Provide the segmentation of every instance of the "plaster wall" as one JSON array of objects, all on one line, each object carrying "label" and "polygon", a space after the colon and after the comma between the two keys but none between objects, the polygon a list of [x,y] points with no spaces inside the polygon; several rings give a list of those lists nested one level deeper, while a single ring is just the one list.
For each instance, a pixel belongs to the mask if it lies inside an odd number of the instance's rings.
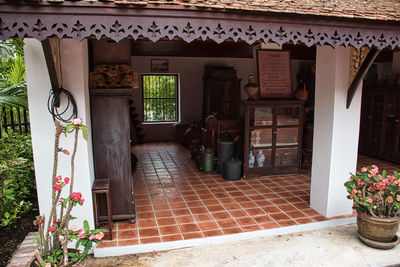
[{"label": "plaster wall", "polygon": [[[167,59],[169,62],[169,73],[179,74],[180,84],[181,121],[188,122],[200,122],[202,118],[203,86],[203,80],[204,68],[206,65],[215,66],[227,66],[234,67],[237,71],[237,76],[241,81],[241,94],[242,98],[248,98],[242,87],[247,83],[247,75],[257,73],[257,69],[252,58],[219,58],[175,57],[156,57],[162,59]],[[162,124],[143,124],[142,127],[146,142],[159,141],[169,141],[173,140],[173,123],[166,123]],[[133,69],[139,73],[139,78],[143,74],[151,73],[151,59],[155,57],[136,56],[132,58]],[[134,100],[140,120],[143,120],[142,93],[141,77],[139,80],[139,87],[134,94]]]},{"label": "plaster wall", "polygon": [[[25,53],[26,73],[31,130],[34,159],[37,188],[40,214],[46,214],[47,218],[51,205],[51,196],[54,137],[55,132],[52,118],[47,109],[47,102],[51,86],[42,47],[40,41],[33,39],[25,39]],[[61,43],[61,54],[63,87],[71,92],[75,99],[78,109],[78,118],[82,118],[89,130],[89,140],[91,137],[88,86],[88,56],[87,41],[78,42],[72,39],[63,39]],[[86,143],[80,133],[75,163],[75,177],[74,192],[81,192],[86,200],[83,206],[76,206],[73,210],[72,215],[79,218],[70,223],[79,226],[87,219],[90,225],[94,227],[91,187],[94,179],[93,170],[93,160],[90,140]],[[70,164],[70,157],[60,153],[59,165],[57,174],[66,177],[71,175]],[[72,152],[73,148],[73,135],[65,138],[62,134],[60,146]],[[64,187],[63,197],[65,197],[70,188]],[[65,100],[61,99],[62,106]]]},{"label": "plaster wall", "polygon": [[[237,71],[237,76],[241,81],[241,99],[247,99],[247,95],[244,90],[244,85],[247,83],[248,75],[253,74],[257,79],[257,72],[256,49],[254,49],[254,58],[215,58],[183,57],[156,57],[169,60],[169,73],[178,74],[180,81],[180,101],[181,121],[186,122],[200,122],[202,118],[203,86],[203,80],[204,68],[206,65],[217,66],[227,66],[234,67]],[[165,141],[173,141],[173,123],[158,123],[156,124],[142,124],[142,128],[145,135],[144,141],[148,142]],[[139,73],[139,78],[143,74],[151,73],[151,59],[155,57],[141,56],[132,57],[133,69]],[[134,100],[140,120],[143,121],[142,88],[141,79],[139,79],[139,89],[135,89]],[[291,62],[293,88],[295,89],[297,84],[296,76],[302,63],[312,64],[313,61],[293,60]]]},{"label": "plaster wall", "polygon": [[346,197],[346,191],[343,185],[348,178],[350,172],[354,173],[356,170],[361,102],[361,92],[362,84],[359,86],[349,109],[346,109],[346,105],[350,56],[350,49],[342,47],[334,49],[327,46],[317,46],[316,74],[315,111],[313,154],[311,181],[311,206],[319,212],[328,217],[349,214],[352,212],[351,206],[352,204]]}]

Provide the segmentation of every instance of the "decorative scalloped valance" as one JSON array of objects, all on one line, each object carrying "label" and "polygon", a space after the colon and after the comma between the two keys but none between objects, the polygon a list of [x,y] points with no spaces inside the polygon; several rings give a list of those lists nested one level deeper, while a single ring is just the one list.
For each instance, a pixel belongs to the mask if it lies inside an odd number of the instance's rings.
[{"label": "decorative scalloped valance", "polygon": [[340,26],[326,25],[319,26],[318,24],[308,25],[296,23],[288,23],[253,21],[227,20],[215,18],[206,19],[202,18],[168,17],[124,16],[78,15],[34,14],[16,15],[2,13],[0,17],[0,39],[4,40],[16,36],[23,38],[29,37],[41,40],[49,37],[70,38],[81,40],[91,37],[99,38],[106,37],[118,41],[124,38],[132,38],[136,40],[140,37],[147,38],[155,42],[162,38],[172,39],[177,37],[189,42],[198,39],[210,39],[220,43],[228,39],[236,41],[240,39],[250,44],[259,41],[276,43],[280,45],[290,42],[296,43],[301,42],[308,46],[317,45],[329,45],[333,47],[342,46],[351,46],[358,48],[365,46],[381,49],[388,47],[395,48],[400,46],[400,28],[382,29],[357,28]]}]

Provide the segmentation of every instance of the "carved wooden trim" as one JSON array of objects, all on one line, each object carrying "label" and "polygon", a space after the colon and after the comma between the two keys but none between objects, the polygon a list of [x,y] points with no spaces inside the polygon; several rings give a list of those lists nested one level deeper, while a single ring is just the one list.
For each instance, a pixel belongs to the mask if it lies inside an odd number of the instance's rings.
[{"label": "carved wooden trim", "polygon": [[347,92],[347,97],[346,106],[347,110],[350,106],[357,89],[363,78],[380,52],[380,50],[374,47],[369,50],[369,51],[357,72]]},{"label": "carved wooden trim", "polygon": [[370,50],[370,48],[364,46],[358,49],[357,49],[353,47],[350,49],[350,62],[349,79],[348,86],[350,86],[364,61]]},{"label": "carved wooden trim", "polygon": [[310,24],[290,23],[285,20],[281,24],[278,19],[267,23],[258,19],[254,21],[237,19],[233,20],[215,17],[210,18],[162,17],[151,17],[135,15],[123,16],[108,16],[85,14],[74,15],[56,14],[22,14],[18,15],[0,12],[0,40],[16,36],[23,38],[29,37],[43,40],[50,37],[67,38],[73,38],[79,41],[91,37],[99,39],[105,37],[118,41],[124,38],[131,38],[136,39],[143,37],[155,42],[163,38],[173,39],[178,37],[188,42],[198,39],[210,39],[220,43],[228,39],[236,41],[243,40],[249,44],[259,41],[276,43],[280,45],[290,42],[296,43],[301,42],[308,46],[317,45],[329,45],[333,47],[342,46],[351,46],[358,48],[364,46],[371,47],[375,46],[379,49],[400,47],[400,34],[397,26],[379,29],[363,27],[356,28],[343,26]]}]

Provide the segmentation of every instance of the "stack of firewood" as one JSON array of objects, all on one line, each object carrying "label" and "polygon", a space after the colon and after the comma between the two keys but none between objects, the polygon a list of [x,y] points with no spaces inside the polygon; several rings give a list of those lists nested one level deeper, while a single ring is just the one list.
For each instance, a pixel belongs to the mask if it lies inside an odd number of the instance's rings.
[{"label": "stack of firewood", "polygon": [[138,73],[133,71],[132,67],[127,64],[102,64],[94,66],[94,72],[90,72],[90,87],[93,88],[138,88]]}]

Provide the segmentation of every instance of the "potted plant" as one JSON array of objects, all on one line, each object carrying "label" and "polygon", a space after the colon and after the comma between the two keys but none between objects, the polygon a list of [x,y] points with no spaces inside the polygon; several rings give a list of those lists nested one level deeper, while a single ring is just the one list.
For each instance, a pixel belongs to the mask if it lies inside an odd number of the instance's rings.
[{"label": "potted plant", "polygon": [[400,180],[399,173],[395,171],[393,175],[389,175],[384,169],[381,173],[376,165],[372,165],[363,168],[355,174],[351,174],[350,180],[344,184],[348,193],[347,198],[353,200],[353,207],[357,212],[357,223],[360,239],[366,243],[378,247],[380,243],[382,248],[389,248],[384,244],[393,243],[398,239],[396,235],[399,227],[400,219]]},{"label": "potted plant", "polygon": [[[75,218],[71,214],[72,209],[77,205],[83,205],[85,200],[80,192],[75,192],[73,187],[75,178],[74,171],[74,163],[77,150],[78,140],[78,132],[82,131],[84,139],[87,140],[87,129],[80,119],[73,119],[70,124],[64,126],[55,120],[55,126],[56,130],[55,137],[54,155],[51,192],[52,196],[51,212],[46,219],[45,216],[37,216],[33,223],[38,226],[38,234],[36,238],[37,249],[34,254],[36,259],[33,263],[33,266],[41,266],[45,267],[58,266],[71,266],[85,259],[93,244],[101,242],[106,230],[102,229],[97,229],[91,230],[87,221],[84,221],[83,227],[78,227],[69,223]],[[74,132],[74,145],[71,157],[71,173],[70,177],[63,177],[57,174],[58,159],[60,153],[70,156],[70,152],[60,147],[59,143],[62,133],[66,135]],[[68,248],[72,240],[76,240],[75,249]],[[68,187],[69,192],[63,192],[64,187]],[[82,246],[84,250],[77,250]]]}]

